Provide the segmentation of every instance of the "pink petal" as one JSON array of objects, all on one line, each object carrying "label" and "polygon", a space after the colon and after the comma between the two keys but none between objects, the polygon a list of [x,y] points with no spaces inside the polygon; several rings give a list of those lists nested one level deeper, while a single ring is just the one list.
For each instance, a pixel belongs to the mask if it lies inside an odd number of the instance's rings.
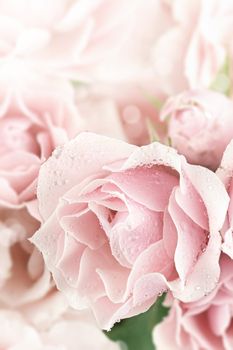
[{"label": "pink petal", "polygon": [[178,184],[178,178],[177,174],[167,167],[161,166],[154,166],[150,167],[142,166],[131,170],[127,170],[123,172],[115,173],[111,174],[108,179],[118,186],[127,196],[131,198],[136,202],[141,204],[152,210],[159,211],[163,211],[168,203],[169,197],[173,188]]},{"label": "pink petal", "polygon": [[74,287],[77,283],[78,278],[79,274],[80,260],[81,262],[82,255],[85,249],[85,245],[81,244],[75,239],[67,233],[66,232],[65,236],[63,248],[63,252],[59,259],[58,258],[58,253],[57,256],[58,261],[56,262],[55,267],[60,270],[68,285],[70,285]]},{"label": "pink petal", "polygon": [[183,170],[180,177],[180,187],[176,190],[175,194],[175,198],[177,203],[182,209],[193,221],[204,229],[208,230],[208,222],[207,211],[203,201],[200,195],[194,187],[187,176]]},{"label": "pink petal", "polygon": [[209,294],[216,286],[219,280],[220,271],[219,262],[220,251],[221,239],[219,232],[212,232],[210,235],[208,244],[205,251],[201,254],[193,268],[192,272],[190,272],[187,280],[185,286],[178,280],[173,281],[169,282],[169,286],[174,296],[180,300],[184,302],[191,302],[200,299],[204,296]]},{"label": "pink petal", "polygon": [[[121,141],[89,133],[81,133],[74,139],[68,143],[62,148],[55,150],[53,154],[41,168],[38,181],[38,197],[40,205],[40,211],[43,218],[48,218],[51,213],[55,208],[57,201],[63,194],[88,177],[102,170],[104,165],[128,157],[136,147],[136,146],[129,145]],[[59,176],[59,184],[54,182],[54,177],[55,171]]]},{"label": "pink petal", "polygon": [[181,331],[182,323],[181,324],[182,316],[182,312],[178,304],[175,300],[174,303],[170,311],[168,316],[159,324],[155,326],[153,333],[153,340],[157,350],[163,350],[167,349],[171,350],[177,350],[190,349],[189,346],[189,336]]},{"label": "pink petal", "polygon": [[89,301],[94,301],[101,297],[106,295],[105,287],[97,271],[103,269],[107,266],[111,269],[112,264],[114,263],[114,259],[109,251],[109,247],[107,243],[106,245],[97,250],[91,250],[90,248],[86,248],[81,258],[79,276],[77,287],[77,291],[80,296],[88,296]]},{"label": "pink petal", "polygon": [[212,331],[216,336],[220,336],[224,334],[230,324],[231,320],[231,311],[229,307],[230,306],[226,304],[224,305],[219,306],[213,305],[211,305],[208,310],[208,320]]},{"label": "pink petal", "polygon": [[161,213],[157,213],[150,210],[140,205],[129,200],[127,204],[129,212],[127,217],[122,218],[123,213],[121,216],[117,215],[115,216],[114,225],[112,229],[112,235],[110,235],[110,242],[112,249],[114,255],[114,244],[118,239],[120,252],[122,252],[126,260],[131,264],[133,264],[142,251],[143,251],[149,246],[153,243],[161,239],[162,235],[162,217]]},{"label": "pink petal", "polygon": [[[224,222],[229,202],[229,197],[225,189],[223,184],[214,173],[206,168],[194,165],[190,165],[186,163],[183,167],[185,172],[193,186],[201,197],[206,208],[209,220],[209,224],[210,230],[217,231],[221,229]],[[216,203],[221,203],[221,205],[216,205]]]},{"label": "pink petal", "polygon": [[174,257],[175,252],[177,244],[177,232],[176,227],[169,213],[167,207],[164,212],[163,223],[163,241],[164,247],[169,258],[173,259]]},{"label": "pink petal", "polygon": [[105,233],[102,228],[98,219],[94,213],[91,210],[87,209],[81,213],[76,215],[63,216],[60,221],[62,227],[63,227],[64,231],[68,231],[77,241],[82,243],[88,246],[92,249],[97,249],[103,245],[106,241],[106,237]]},{"label": "pink petal", "polygon": [[208,233],[190,219],[177,204],[175,200],[175,195],[174,191],[170,198],[168,209],[170,215],[176,227],[177,233],[177,245],[175,253],[175,261],[176,269],[183,283],[185,282],[189,274],[192,270],[198,258],[206,248],[208,241]]},{"label": "pink petal", "polygon": [[167,255],[163,245],[163,241],[162,240],[153,244],[152,244],[145,250],[140,254],[138,258],[135,262],[132,268],[128,281],[127,289],[126,293],[129,294],[133,289],[136,282],[142,277],[149,274],[154,273],[159,273],[163,274],[168,279],[174,267],[173,261]]}]

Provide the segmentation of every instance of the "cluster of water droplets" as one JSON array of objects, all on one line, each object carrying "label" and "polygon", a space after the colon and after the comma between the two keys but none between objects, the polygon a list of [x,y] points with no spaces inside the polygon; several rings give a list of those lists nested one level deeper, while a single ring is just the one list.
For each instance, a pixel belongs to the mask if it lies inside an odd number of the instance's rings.
[{"label": "cluster of water droplets", "polygon": [[202,284],[198,284],[194,287],[194,291],[199,292],[201,295],[202,293],[204,297],[206,297],[213,292],[213,291],[218,285],[219,279],[220,278],[211,276],[211,274],[207,271],[209,270],[203,270],[202,272],[202,276],[201,278]]},{"label": "cluster of water droplets", "polygon": [[62,153],[63,147],[61,146],[57,146],[52,153],[52,156],[56,158],[57,159],[59,159]]}]

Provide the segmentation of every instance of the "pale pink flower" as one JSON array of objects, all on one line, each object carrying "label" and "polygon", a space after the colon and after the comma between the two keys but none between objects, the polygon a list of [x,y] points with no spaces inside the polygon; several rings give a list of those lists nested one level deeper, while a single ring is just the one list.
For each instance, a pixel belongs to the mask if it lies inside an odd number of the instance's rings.
[{"label": "pale pink flower", "polygon": [[160,37],[155,44],[153,50],[154,64],[156,80],[162,91],[170,95],[181,91],[188,88],[197,88],[204,87],[208,88],[214,81],[218,73],[225,63],[228,54],[231,41],[229,34],[232,30],[233,26],[233,4],[227,0],[220,1],[216,0],[192,0],[188,2],[184,0],[177,0],[170,3],[170,8],[174,22]]},{"label": "pale pink flower", "polygon": [[176,148],[178,152],[184,155],[190,163],[202,165],[215,170],[220,164],[223,153],[228,144],[233,137],[233,101],[222,94],[213,91],[200,89],[201,90],[189,90],[168,99],[161,112],[160,118],[164,121],[167,119],[167,126],[168,128],[167,135],[171,140],[172,146]]},{"label": "pale pink flower", "polygon": [[22,313],[29,323],[41,330],[47,329],[53,323],[67,310],[68,305],[63,295],[57,291],[50,273],[45,265],[42,257],[37,248],[30,243],[28,239],[33,235],[40,225],[38,221],[28,213],[26,208],[14,210],[10,209],[1,209],[0,212],[0,271],[0,309],[12,310],[16,310]]},{"label": "pale pink flower", "polygon": [[17,61],[12,61],[1,66],[0,73],[0,165],[0,206],[17,207],[35,198],[35,183],[41,163],[48,157],[57,145],[62,144],[77,133],[80,129],[80,120],[75,103],[73,90],[69,83],[63,80],[43,76],[32,70],[28,70],[25,65]]},{"label": "pale pink flower", "polygon": [[[233,345],[233,288],[233,262],[225,254],[220,259],[221,273],[220,280],[214,291],[209,295],[205,297],[200,301],[195,303],[181,303],[176,300],[172,300],[171,309],[168,315],[163,322],[156,326],[153,333],[156,349],[161,350],[169,349],[170,350],[181,350],[185,349],[192,350],[231,350]],[[207,277],[206,284],[209,283]]]},{"label": "pale pink flower", "polygon": [[53,0],[48,2],[44,0],[39,1],[35,0],[30,1],[24,0],[19,3],[17,0],[9,0],[11,1],[0,0],[0,35],[1,39],[0,48],[0,60],[3,61],[14,58],[18,58],[27,63],[28,66],[32,66],[47,72],[68,75],[73,78],[75,77],[80,79],[90,75],[90,71],[96,63],[106,56],[110,54],[114,48],[119,46],[124,40],[130,28],[130,24],[127,17],[135,5],[135,1],[129,0],[107,0]]},{"label": "pale pink flower", "polygon": [[[39,175],[38,190],[39,210],[44,222],[32,240],[42,253],[46,264],[51,272],[59,289],[66,294],[70,304],[75,308],[88,306],[92,308],[102,328],[109,329],[119,319],[132,316],[145,311],[154,303],[158,295],[168,288],[172,290],[173,294],[184,301],[194,301],[211,291],[216,285],[219,275],[219,257],[221,245],[220,229],[224,221],[228,204],[228,197],[223,185],[214,173],[205,168],[188,164],[183,156],[179,156],[174,149],[155,143],[140,148],[117,140],[89,133],[82,133],[56,151],[42,167]],[[209,284],[205,285],[205,276],[210,276]]]},{"label": "pale pink flower", "polygon": [[[176,94],[186,89],[195,88],[207,88],[211,86],[228,58],[233,56],[233,48],[231,36],[233,25],[233,3],[228,0],[221,1],[217,0],[175,0],[171,1],[161,0],[147,0],[149,1],[139,0],[139,4],[136,9],[134,15],[129,20],[132,25],[135,40],[131,40],[132,36],[127,39],[125,43],[111,60],[106,59],[96,71],[96,75],[99,80],[114,84],[119,83],[129,83],[147,87],[149,82],[153,84],[152,94],[155,89],[159,94],[168,95]],[[223,75],[219,82],[221,86],[229,83],[229,77]]]},{"label": "pale pink flower", "polygon": [[[52,347],[43,346],[39,335],[35,329],[25,322],[21,315],[15,312],[6,310],[0,310],[0,325],[1,329],[0,344],[0,348],[6,350],[27,350],[31,349],[40,350],[44,349],[47,350],[56,350]],[[59,350],[63,350],[60,346]]]},{"label": "pale pink flower", "polygon": [[26,322],[26,321],[20,313],[2,309],[0,312],[0,326],[1,330],[0,343],[0,348],[6,350],[29,350],[33,349],[38,350],[75,350],[79,349],[86,350],[116,350],[120,347],[115,343],[109,340],[97,327],[93,321],[83,313],[77,314],[75,318],[67,318],[61,319],[54,323],[50,328],[45,331],[41,331]]},{"label": "pale pink flower", "polygon": [[95,321],[90,313],[86,311],[77,311],[72,314],[69,311],[59,320],[53,324],[47,331],[41,332],[41,336],[45,344],[49,344],[55,347],[63,346],[65,350],[75,350],[79,349],[86,350],[120,350],[119,344],[108,339],[106,335],[100,330]]}]

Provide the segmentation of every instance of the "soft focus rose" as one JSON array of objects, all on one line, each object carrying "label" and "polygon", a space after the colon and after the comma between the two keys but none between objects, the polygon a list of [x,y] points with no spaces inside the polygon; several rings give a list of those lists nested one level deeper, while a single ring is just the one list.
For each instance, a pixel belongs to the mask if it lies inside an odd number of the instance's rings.
[{"label": "soft focus rose", "polygon": [[12,62],[1,66],[0,75],[0,96],[1,100],[0,111],[0,203],[1,206],[15,207],[34,198],[35,194],[35,183],[41,163],[48,157],[56,146],[65,142],[69,137],[73,137],[80,129],[80,120],[75,106],[73,90],[69,83],[65,81],[42,76],[33,71],[28,69],[17,61]]},{"label": "soft focus rose", "polygon": [[41,336],[45,344],[53,345],[57,350],[57,347],[62,345],[64,348],[64,350],[75,350],[79,349],[86,350],[119,350],[120,348],[118,344],[109,340],[105,334],[100,330],[95,321],[90,313],[86,311],[77,311],[72,314],[68,310],[63,316],[60,320],[59,320],[45,332],[41,332]]},{"label": "soft focus rose", "polygon": [[176,300],[173,300],[172,306],[169,314],[162,323],[155,327],[154,332],[154,341],[158,350],[181,350],[185,349],[192,350],[231,350],[233,345],[233,317],[232,319],[233,311],[233,261],[223,254],[220,260],[221,274],[219,283],[214,291],[200,301],[195,303],[180,303]]},{"label": "soft focus rose", "polygon": [[[144,86],[144,84],[153,83],[158,87],[157,82],[151,58],[152,54],[152,49],[157,41],[165,31],[169,29],[174,23],[174,21],[170,5],[166,4],[164,0],[147,0],[146,2],[143,0],[137,0],[137,5],[134,10],[133,16],[128,16],[128,21],[131,26],[131,32],[132,34],[126,37],[125,41],[114,54],[112,58],[106,57],[101,64],[96,66],[95,71],[96,77],[98,81],[105,82],[109,85],[127,84],[131,84],[132,88],[136,85]],[[133,36],[136,40],[131,40]]]},{"label": "soft focus rose", "polygon": [[0,57],[1,61],[17,57],[26,62],[28,66],[35,66],[46,71],[55,72],[58,74],[69,74],[72,78],[77,77],[80,79],[86,74],[86,66],[90,70],[101,59],[112,52],[113,49],[122,43],[130,28],[130,24],[128,20],[129,11],[132,11],[136,1],[126,0],[108,0],[107,2],[104,0],[53,0],[48,3],[46,0],[37,1],[33,0],[29,2],[25,0],[20,2],[13,0],[8,1],[0,0],[0,20],[1,24],[0,29],[1,42],[0,47]]},{"label": "soft focus rose", "polygon": [[40,331],[28,324],[20,313],[13,312],[5,310],[0,310],[0,326],[1,330],[0,343],[0,348],[6,350],[29,350],[33,349],[38,350],[75,350],[79,349],[86,350],[116,350],[120,347],[115,343],[111,342],[97,327],[92,320],[81,313],[76,315],[76,319],[67,319],[65,318],[58,321],[46,331]]},{"label": "soft focus rose", "polygon": [[0,304],[0,309],[17,310],[22,313],[27,320],[41,330],[47,329],[55,321],[66,311],[68,306],[65,297],[56,289],[50,273],[45,266],[43,259],[37,248],[30,243],[28,239],[33,235],[40,225],[38,221],[27,212],[26,208],[14,210],[4,209],[0,209]]},{"label": "soft focus rose", "polygon": [[[152,53],[152,60],[156,74],[157,82],[165,93],[170,94],[175,94],[187,88],[209,87],[214,80],[218,72],[223,65],[226,58],[227,51],[224,42],[225,35],[227,31],[231,30],[233,17],[231,14],[233,6],[227,1],[201,1],[192,0],[188,2],[184,0],[176,0],[168,5],[170,9],[174,23],[160,37],[155,43]],[[221,23],[225,21],[226,28]]]},{"label": "soft focus rose", "polygon": [[[219,266],[218,261],[221,244],[219,232],[226,214],[228,198],[224,187],[215,174],[205,168],[190,165],[171,148],[156,143],[140,148],[114,139],[87,133],[83,133],[54,152],[52,157],[42,166],[39,177],[38,190],[39,209],[44,223],[31,240],[42,252],[46,263],[54,278],[59,289],[67,295],[70,304],[76,308],[88,305],[92,308],[101,326],[107,330],[119,319],[132,316],[148,309],[154,302],[159,294],[169,287],[178,298],[186,301],[197,300],[214,288],[219,276]],[[206,275],[211,276],[208,285],[203,282]]]},{"label": "soft focus rose", "polygon": [[[136,40],[131,40],[131,35],[110,61],[105,59],[105,64],[100,65],[99,74],[99,79],[111,82],[124,82],[146,86],[149,82],[154,84],[154,88],[160,93],[167,95],[177,94],[185,89],[194,88],[208,88],[215,81],[216,77],[224,65],[228,56],[233,57],[233,48],[231,34],[233,26],[233,3],[228,0],[204,0],[176,0],[172,1],[160,0],[147,0],[149,1],[140,0],[134,15],[130,19]],[[229,77],[223,75],[220,83],[221,87],[229,83]]]},{"label": "soft focus rose", "polygon": [[233,137],[233,102],[222,94],[216,92],[205,90],[190,90],[169,99],[161,111],[161,120],[168,118],[168,137],[170,137],[172,144],[181,154],[184,154],[190,163],[203,165],[214,170],[219,166],[225,148]]},{"label": "soft focus rose", "polygon": [[[44,349],[47,350],[55,350],[55,347],[45,346],[41,343],[40,337],[36,330],[29,325],[25,321],[19,313],[13,312],[5,310],[0,310],[0,323],[1,331],[0,344],[0,348],[6,350],[27,350],[31,349],[40,350]],[[64,350],[61,346],[58,350]]]}]

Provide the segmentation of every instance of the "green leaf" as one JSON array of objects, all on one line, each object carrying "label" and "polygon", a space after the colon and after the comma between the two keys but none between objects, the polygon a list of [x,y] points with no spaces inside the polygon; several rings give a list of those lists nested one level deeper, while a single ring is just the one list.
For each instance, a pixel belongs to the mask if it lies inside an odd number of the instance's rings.
[{"label": "green leaf", "polygon": [[168,314],[169,308],[163,306],[163,302],[165,297],[165,293],[163,296],[159,297],[154,305],[146,312],[128,319],[123,320],[119,323],[114,326],[110,332],[104,332],[111,340],[119,342],[122,350],[154,350],[155,346],[153,345],[152,336],[152,331],[155,325],[161,322],[164,317]]},{"label": "green leaf", "polygon": [[145,91],[143,92],[145,97],[150,104],[158,111],[160,111],[163,106],[164,102],[160,100],[160,99],[153,95],[147,94],[149,93]]},{"label": "green leaf", "polygon": [[230,65],[230,61],[229,57],[227,57],[223,65],[220,69],[211,85],[210,84],[210,89],[224,94],[228,96],[230,96],[231,92],[231,80],[230,73],[231,69]]},{"label": "green leaf", "polygon": [[72,84],[74,88],[78,88],[87,86],[88,84],[85,82],[77,80],[71,80],[71,84]]}]

